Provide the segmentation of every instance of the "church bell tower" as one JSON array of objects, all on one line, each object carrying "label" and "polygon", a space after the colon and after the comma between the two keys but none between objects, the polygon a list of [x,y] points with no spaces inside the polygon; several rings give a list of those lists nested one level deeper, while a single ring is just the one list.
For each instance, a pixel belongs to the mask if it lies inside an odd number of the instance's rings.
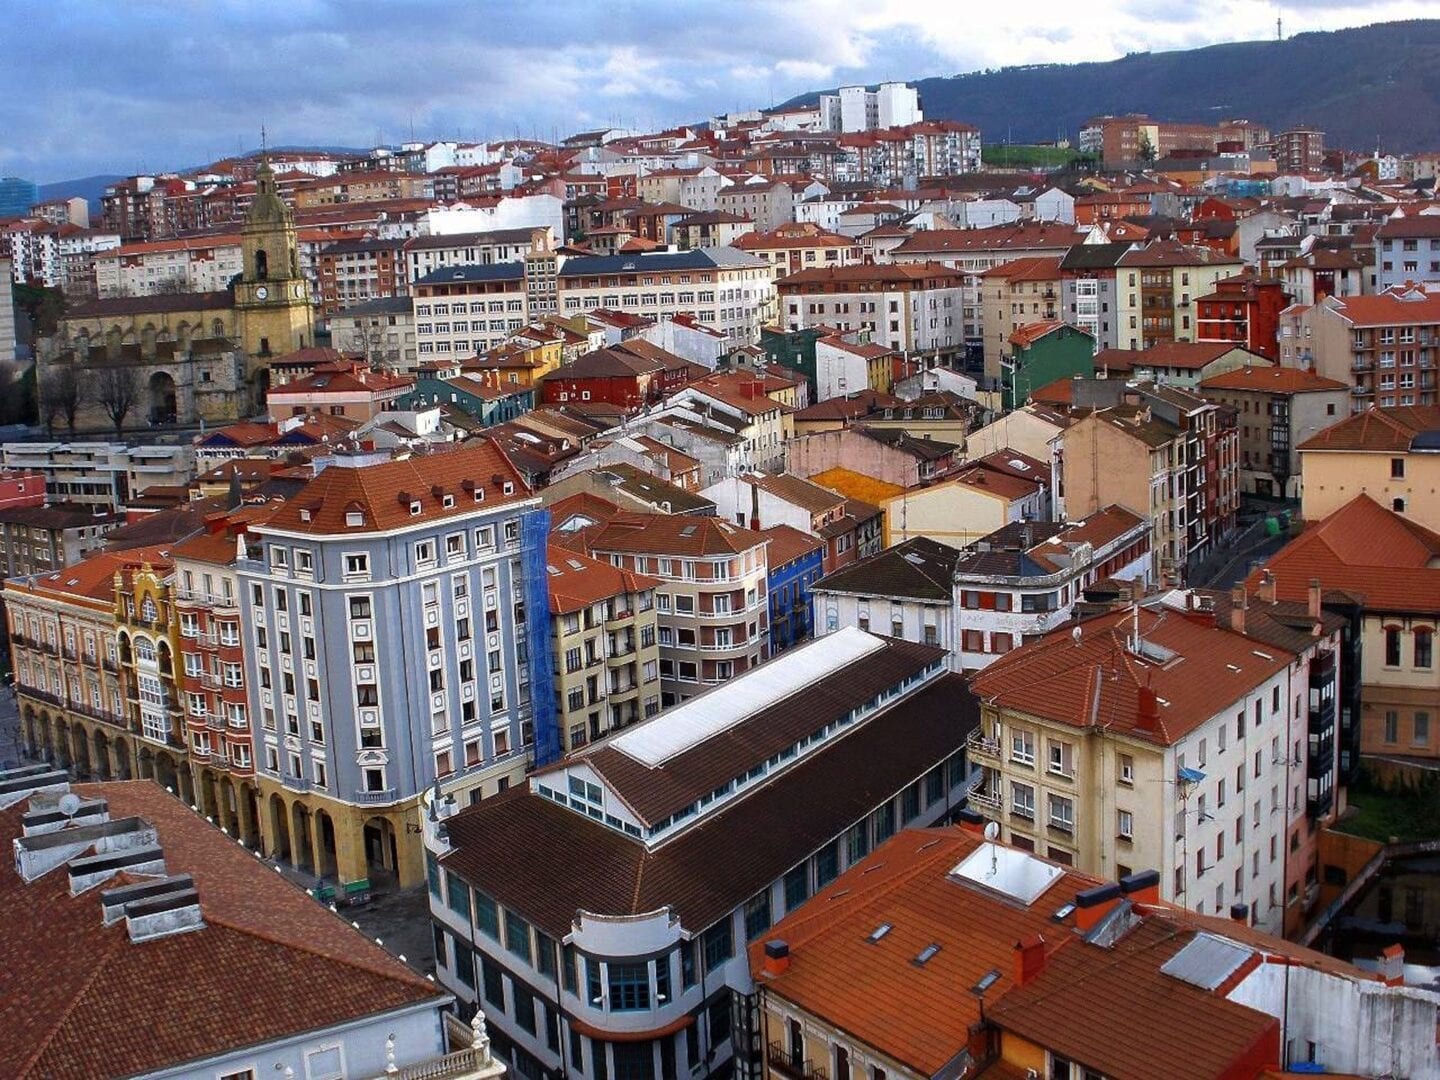
[{"label": "church bell tower", "polygon": [[234,292],[242,344],[252,371],[267,366],[270,359],[314,344],[314,315],[307,284],[300,271],[297,235],[292,214],[278,193],[274,173],[266,156],[256,171],[256,192],[242,229],[243,272]]}]

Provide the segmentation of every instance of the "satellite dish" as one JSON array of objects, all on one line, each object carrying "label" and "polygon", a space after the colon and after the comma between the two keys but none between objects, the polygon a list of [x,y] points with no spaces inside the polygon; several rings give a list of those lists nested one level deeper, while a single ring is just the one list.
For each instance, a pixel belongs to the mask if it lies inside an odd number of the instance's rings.
[{"label": "satellite dish", "polygon": [[68,817],[72,818],[77,813],[81,806],[82,801],[79,796],[71,792],[64,795],[59,799],[58,806],[59,810]]},{"label": "satellite dish", "polygon": [[997,840],[1000,832],[999,825],[993,821],[989,821],[984,828],[984,836],[987,841],[993,842]]}]

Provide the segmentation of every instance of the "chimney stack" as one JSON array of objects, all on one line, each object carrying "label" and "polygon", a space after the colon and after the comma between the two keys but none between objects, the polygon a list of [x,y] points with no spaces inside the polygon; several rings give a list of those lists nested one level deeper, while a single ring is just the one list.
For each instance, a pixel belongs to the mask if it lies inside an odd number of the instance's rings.
[{"label": "chimney stack", "polygon": [[1314,577],[1309,581],[1307,598],[1308,604],[1308,617],[1317,621],[1321,618],[1322,598],[1322,588],[1320,579]]},{"label": "chimney stack", "polygon": [[1159,715],[1158,696],[1151,686],[1147,684],[1137,688],[1138,700],[1137,728],[1142,731],[1153,732],[1157,730],[1159,725]]},{"label": "chimney stack", "polygon": [[1159,884],[1159,872],[1152,869],[1132,873],[1121,878],[1119,884],[1121,892],[1134,904],[1156,904],[1160,901]]},{"label": "chimney stack", "polygon": [[1243,903],[1233,903],[1230,908],[1230,917],[1232,921],[1243,924],[1248,925],[1249,919],[1249,908],[1247,904]]},{"label": "chimney stack", "polygon": [[1396,943],[1388,946],[1382,950],[1379,963],[1378,972],[1387,986],[1400,986],[1404,984],[1404,971],[1405,953],[1402,945]]},{"label": "chimney stack", "polygon": [[1122,887],[1114,882],[1090,888],[1077,893],[1074,898],[1076,929],[1087,934],[1097,925],[1119,904],[1123,897]]},{"label": "chimney stack", "polygon": [[1237,633],[1245,634],[1246,612],[1248,605],[1248,595],[1243,583],[1233,587],[1231,593],[1231,603],[1228,613],[1228,624],[1230,629]]},{"label": "chimney stack", "polygon": [[1257,592],[1259,599],[1266,603],[1275,603],[1275,578],[1273,572],[1267,569],[1261,571],[1260,583]]},{"label": "chimney stack", "polygon": [[960,810],[957,816],[958,823],[961,829],[972,834],[983,835],[986,820],[984,816],[977,811],[967,807]]},{"label": "chimney stack", "polygon": [[1032,981],[1042,972],[1045,965],[1045,940],[1038,933],[1017,941],[1015,945],[1015,968],[1014,977],[1016,986],[1023,986]]},{"label": "chimney stack", "polygon": [[778,976],[785,973],[788,969],[790,962],[788,943],[779,939],[773,939],[765,943],[763,969],[764,973],[771,976]]}]

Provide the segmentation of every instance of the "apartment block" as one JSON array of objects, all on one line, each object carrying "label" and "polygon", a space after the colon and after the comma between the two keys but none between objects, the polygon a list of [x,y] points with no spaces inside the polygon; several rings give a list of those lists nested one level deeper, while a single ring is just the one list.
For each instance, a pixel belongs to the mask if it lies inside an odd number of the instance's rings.
[{"label": "apartment block", "polygon": [[546,552],[557,721],[564,749],[570,753],[660,712],[659,654],[655,594],[662,581],[622,569],[553,543]]},{"label": "apartment block", "polygon": [[957,355],[963,350],[961,276],[937,264],[871,265],[804,270],[788,275],[778,283],[784,326],[792,332],[809,327],[823,326],[868,333],[870,342],[910,356],[917,355],[937,361]]},{"label": "apartment block", "polygon": [[623,512],[567,541],[619,569],[660,579],[655,594],[662,706],[678,704],[710,687],[724,683],[759,665],[768,655],[767,542],[761,534],[714,518]]},{"label": "apartment block", "polygon": [[340,457],[280,508],[249,527],[245,557],[237,560],[250,716],[257,732],[255,769],[262,800],[261,828],[266,850],[345,887],[374,879],[406,886],[422,879],[419,843],[407,828],[420,792],[439,782],[458,797],[479,798],[520,778],[532,757],[545,761],[561,750],[554,720],[544,562],[545,519],[516,469],[492,441],[444,454],[396,461]]},{"label": "apartment block", "polygon": [[1197,299],[1215,292],[1218,281],[1238,275],[1244,268],[1237,257],[1223,255],[1208,248],[1188,247],[1172,240],[1159,240],[1127,252],[1117,262],[1117,309],[1120,347],[1137,350],[1172,341],[1193,342],[1198,339]]}]

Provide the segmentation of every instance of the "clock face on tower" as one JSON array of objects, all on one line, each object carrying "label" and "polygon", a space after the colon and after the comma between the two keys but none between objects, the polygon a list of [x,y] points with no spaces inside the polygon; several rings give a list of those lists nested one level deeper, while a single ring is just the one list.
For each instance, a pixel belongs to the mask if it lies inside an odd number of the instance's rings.
[{"label": "clock face on tower", "polygon": [[263,301],[267,299],[269,294],[267,287],[262,285],[255,289],[255,294],[256,298]]}]

